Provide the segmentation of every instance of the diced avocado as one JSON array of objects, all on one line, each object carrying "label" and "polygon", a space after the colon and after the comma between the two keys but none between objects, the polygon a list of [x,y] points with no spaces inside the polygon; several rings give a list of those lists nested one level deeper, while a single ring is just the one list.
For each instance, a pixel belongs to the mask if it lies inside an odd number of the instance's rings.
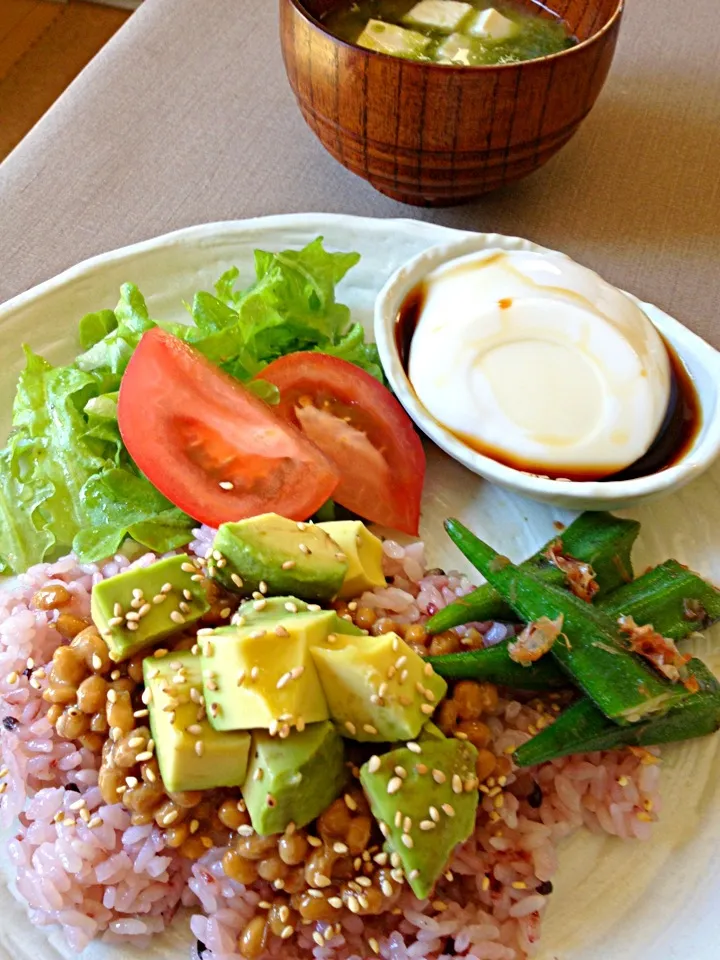
[{"label": "diced avocado", "polygon": [[378,537],[371,533],[362,521],[332,521],[316,524],[321,528],[333,539],[347,559],[348,565],[344,581],[338,595],[343,598],[356,597],[365,590],[387,586],[382,566],[382,543]]},{"label": "diced avocado", "polygon": [[471,65],[472,48],[472,42],[470,38],[461,33],[453,33],[438,46],[437,51],[437,57],[440,62],[444,61],[461,65]]},{"label": "diced avocado", "polygon": [[430,38],[421,33],[375,19],[370,19],[355,43],[359,46],[378,52],[411,59],[420,58],[431,42]]},{"label": "diced avocado", "polygon": [[276,624],[268,623],[257,627],[223,628],[201,638],[201,659],[206,707],[211,724],[217,730],[233,730],[261,728],[280,734],[294,726],[301,728],[308,724],[329,718],[327,703],[310,652],[310,646],[324,641],[335,618],[331,610],[316,613],[298,614]]},{"label": "diced avocado", "polygon": [[471,4],[457,0],[420,0],[403,18],[403,22],[414,27],[426,28],[443,33],[453,33],[474,9]]},{"label": "diced avocado", "polygon": [[91,615],[107,644],[113,661],[118,662],[133,656],[139,651],[185,629],[204,615],[210,608],[205,591],[199,581],[192,579],[200,574],[197,566],[188,555],[179,555],[160,560],[147,567],[138,567],[101,581],[93,587],[91,597]]},{"label": "diced avocado", "polygon": [[217,733],[205,718],[201,700],[202,680],[200,659],[188,651],[160,658],[148,657],[142,662],[146,690],[150,690],[149,717],[158,763],[164,786],[170,792],[196,791],[222,787],[241,786],[245,780],[251,739],[249,733],[239,732]]},{"label": "diced avocado", "polygon": [[231,591],[249,594],[258,590],[263,582],[269,595],[292,594],[308,600],[328,600],[337,595],[343,583],[348,564],[343,554],[327,533],[314,524],[297,523],[275,514],[266,514],[237,522],[221,524],[213,544],[213,554],[209,562],[209,570],[212,576]]},{"label": "diced avocado", "polygon": [[467,27],[467,33],[474,37],[480,38],[484,40],[503,41],[510,39],[518,32],[519,28],[518,24],[503,15],[493,7],[480,12]]},{"label": "diced avocado", "polygon": [[446,739],[446,737],[437,725],[431,721],[424,724],[417,738],[418,742],[442,740]]},{"label": "diced avocado", "polygon": [[473,832],[478,801],[478,782],[476,776],[477,751],[470,743],[453,739],[423,741],[419,754],[407,748],[398,748],[378,757],[374,757],[362,766],[360,779],[374,815],[379,822],[389,849],[400,857],[404,872],[413,891],[420,900],[430,895],[436,882],[446,868],[456,846],[466,840]]},{"label": "diced avocado", "polygon": [[314,820],[336,799],[343,787],[347,777],[342,740],[330,722],[311,723],[304,731],[294,731],[285,739],[274,738],[264,731],[255,731],[247,777],[242,791],[254,829],[261,835],[282,833],[291,821],[299,828]]},{"label": "diced avocado", "polygon": [[328,704],[329,714],[344,737],[366,742],[405,741],[415,738],[447,690],[447,684],[396,634],[390,633],[376,637],[355,637],[331,635],[325,643],[312,646],[311,651]]},{"label": "diced avocado", "polygon": [[[236,622],[242,626],[248,626],[283,623],[286,619],[305,613],[315,613],[320,611],[318,604],[310,604],[294,596],[283,596],[279,597],[269,597],[264,601],[243,600],[236,613]],[[357,635],[366,635],[366,631],[362,630],[350,621],[340,617],[333,611],[326,611],[334,614],[334,619],[329,621],[329,632]]]}]

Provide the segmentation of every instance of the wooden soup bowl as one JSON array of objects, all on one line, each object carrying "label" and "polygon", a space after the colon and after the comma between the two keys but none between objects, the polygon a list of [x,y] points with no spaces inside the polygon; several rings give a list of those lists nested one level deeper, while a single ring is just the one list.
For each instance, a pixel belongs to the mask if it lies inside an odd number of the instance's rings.
[{"label": "wooden soup bowl", "polygon": [[[369,181],[377,190],[401,202],[419,206],[442,206],[465,202],[524,177],[541,167],[571,138],[596,101],[610,70],[625,0],[547,0],[546,7],[564,19],[579,44],[549,57],[498,66],[470,67],[418,63],[366,50],[328,34],[320,19],[338,0],[280,0],[281,46],[288,78],[305,120],[326,149],[349,170]],[[530,0],[522,0],[529,8],[540,9]]]}]

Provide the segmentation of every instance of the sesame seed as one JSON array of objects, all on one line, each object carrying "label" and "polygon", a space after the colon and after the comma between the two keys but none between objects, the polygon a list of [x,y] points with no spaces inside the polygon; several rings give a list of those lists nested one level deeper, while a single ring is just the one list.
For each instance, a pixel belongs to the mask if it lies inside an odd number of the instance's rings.
[{"label": "sesame seed", "polygon": [[[150,688],[148,688],[143,691],[143,693],[141,697],[142,701],[146,706],[150,704],[152,700],[152,692]],[[108,700],[110,699],[109,696],[110,691],[108,694]]]},{"label": "sesame seed", "polygon": [[275,626],[273,631],[276,636],[284,638],[289,636],[289,631],[285,627],[280,624]]},{"label": "sesame seed", "polygon": [[233,572],[230,576],[232,582],[238,589],[242,589],[244,585],[242,578],[238,574]]},{"label": "sesame seed", "polygon": [[402,779],[396,776],[390,779],[387,786],[387,792],[390,796],[396,793],[402,788]]},{"label": "sesame seed", "polygon": [[234,486],[233,482],[229,481],[220,481],[218,485],[221,489],[228,491],[233,490]]},{"label": "sesame seed", "polygon": [[381,890],[383,894],[386,898],[393,897],[394,889],[391,883],[387,880],[383,880],[381,883]]},{"label": "sesame seed", "polygon": [[301,732],[305,729],[306,723],[304,717],[300,716],[296,718],[295,724],[297,732]]},{"label": "sesame seed", "polygon": [[112,687],[107,693],[107,701],[112,704],[116,703],[118,699],[118,692]]},{"label": "sesame seed", "polygon": [[446,781],[446,776],[441,770],[437,769],[432,769],[432,777],[434,781],[438,784],[444,784]]},{"label": "sesame seed", "polygon": [[324,937],[318,932],[314,931],[312,936],[315,943],[320,947],[324,947],[325,943]]},{"label": "sesame seed", "polygon": [[292,560],[285,560],[281,566],[282,570],[289,570],[293,569],[296,565],[296,561]]},{"label": "sesame seed", "polygon": [[151,760],[154,754],[150,751],[145,751],[136,755],[136,762],[145,762]]},{"label": "sesame seed", "polygon": [[165,594],[159,593],[152,598],[152,602],[154,605],[158,605],[164,602],[167,598]]},{"label": "sesame seed", "polygon": [[419,825],[420,829],[423,831],[428,831],[434,829],[436,825],[433,820],[422,820]]},{"label": "sesame seed", "polygon": [[145,777],[147,778],[148,782],[153,783],[157,782],[157,777],[152,768],[146,768],[144,772]]},{"label": "sesame seed", "polygon": [[259,678],[260,671],[258,666],[252,666],[250,673],[250,677],[251,681],[255,681]]},{"label": "sesame seed", "polygon": [[344,801],[346,805],[351,812],[355,812],[359,809],[357,803],[354,799],[350,794],[346,793],[344,796]]},{"label": "sesame seed", "polygon": [[348,909],[354,914],[358,914],[361,908],[359,902],[355,896],[348,896],[346,902]]},{"label": "sesame seed", "polygon": [[392,680],[397,672],[395,667],[392,664],[387,670],[387,671],[386,675],[388,680]]},{"label": "sesame seed", "polygon": [[407,681],[409,673],[407,669],[403,669],[400,674],[399,681],[401,685],[405,683]]},{"label": "sesame seed", "polygon": [[317,848],[322,846],[324,842],[317,837],[310,835],[306,837],[307,841],[311,847]]},{"label": "sesame seed", "polygon": [[19,674],[15,671],[11,671],[8,675],[6,679],[9,685],[13,685],[17,683],[19,679]]},{"label": "sesame seed", "polygon": [[440,816],[439,812],[436,807],[430,806],[428,811],[430,816],[432,820],[436,822],[436,823],[440,821]]},{"label": "sesame seed", "polygon": [[374,773],[378,771],[381,765],[381,761],[379,756],[373,754],[368,762],[368,769],[370,773]]},{"label": "sesame seed", "polygon": [[414,845],[413,838],[409,834],[403,833],[401,837],[401,841],[407,849],[412,849]]},{"label": "sesame seed", "polygon": [[338,841],[333,844],[333,851],[341,855],[347,854],[349,850],[348,846],[344,843]]},{"label": "sesame seed", "polygon": [[299,678],[304,672],[305,668],[302,664],[293,668],[290,672],[291,676],[293,680],[299,679]]},{"label": "sesame seed", "polygon": [[407,655],[403,655],[398,657],[395,663],[396,670],[400,670],[404,667],[407,662]]},{"label": "sesame seed", "polygon": [[125,778],[127,786],[132,789],[138,786],[138,779],[133,776],[129,776]]},{"label": "sesame seed", "polygon": [[363,731],[370,735],[377,735],[378,731],[376,727],[368,723],[363,725]]},{"label": "sesame seed", "polygon": [[146,741],[144,737],[133,737],[128,741],[128,745],[132,750],[140,746],[144,746]]},{"label": "sesame seed", "polygon": [[61,823],[62,827],[71,827],[76,825],[76,819],[72,817],[68,817],[63,819]]},{"label": "sesame seed", "polygon": [[258,767],[253,774],[253,779],[255,782],[259,782],[263,780],[264,774],[264,770],[262,767]]},{"label": "sesame seed", "polygon": [[410,707],[412,704],[412,700],[408,697],[404,695],[400,695],[398,698],[398,702],[405,707]]},{"label": "sesame seed", "polygon": [[316,872],[315,877],[315,882],[311,885],[319,888],[323,888],[327,887],[331,885],[331,879],[325,875]]},{"label": "sesame seed", "polygon": [[205,686],[209,691],[214,692],[218,691],[219,688],[217,682],[213,680],[208,680],[205,682]]},{"label": "sesame seed", "polygon": [[[183,614],[187,614],[191,612],[191,607],[187,602],[183,600],[178,603],[179,609]],[[222,611],[221,614],[222,616]]]},{"label": "sesame seed", "polygon": [[351,735],[355,735],[357,731],[355,724],[348,720],[344,723],[345,727]]},{"label": "sesame seed", "polygon": [[409,880],[413,880],[420,876],[420,871],[417,869],[413,869],[408,875]]},{"label": "sesame seed", "polygon": [[405,816],[403,820],[403,833],[410,833],[412,829],[412,820],[409,816]]},{"label": "sesame seed", "polygon": [[463,785],[461,777],[457,774],[454,774],[452,778],[452,787],[453,793],[457,794],[461,794],[463,791]]},{"label": "sesame seed", "polygon": [[139,627],[138,623],[134,621],[126,621],[126,629],[132,632],[137,631]]},{"label": "sesame seed", "polygon": [[331,897],[326,900],[328,904],[335,909],[340,909],[343,905],[342,899],[339,897]]},{"label": "sesame seed", "polygon": [[431,716],[434,712],[434,707],[430,704],[425,703],[420,706],[421,712],[427,716]]},{"label": "sesame seed", "polygon": [[294,927],[290,925],[286,925],[282,930],[280,934],[281,939],[285,940],[292,936],[294,932]]},{"label": "sesame seed", "polygon": [[108,620],[108,626],[112,628],[119,626],[124,623],[124,617],[113,617]]},{"label": "sesame seed", "polygon": [[201,740],[197,740],[194,747],[195,753],[198,757],[202,757],[204,753],[204,745]]},{"label": "sesame seed", "polygon": [[394,817],[394,826],[399,829],[402,823],[403,814],[400,810],[396,810]]},{"label": "sesame seed", "polygon": [[305,555],[310,555],[311,553],[310,549],[308,547],[305,543],[300,543],[298,549]]},{"label": "sesame seed", "polygon": [[415,765],[415,770],[418,774],[423,775],[427,774],[428,768],[424,763],[420,763]]},{"label": "sesame seed", "polygon": [[397,765],[394,769],[395,774],[402,779],[405,779],[407,776],[407,771],[403,766]]},{"label": "sesame seed", "polygon": [[446,803],[441,806],[442,811],[449,817],[455,817],[455,811],[453,807],[448,803]]},{"label": "sesame seed", "polygon": [[378,824],[380,830],[383,836],[386,840],[389,837],[390,833],[389,827],[387,825],[384,821],[379,821]]},{"label": "sesame seed", "polygon": [[162,648],[158,648],[160,649],[155,650],[153,656],[157,659],[161,659],[168,655],[169,650]]},{"label": "sesame seed", "polygon": [[406,747],[412,752],[419,755],[422,751],[422,749],[418,743],[411,741],[406,743]]},{"label": "sesame seed", "polygon": [[291,672],[288,671],[279,678],[276,683],[276,688],[281,689],[285,687],[290,681],[292,679]]},{"label": "sesame seed", "polygon": [[627,776],[620,776],[617,781],[619,785],[619,786],[624,787],[628,786],[629,780]]}]

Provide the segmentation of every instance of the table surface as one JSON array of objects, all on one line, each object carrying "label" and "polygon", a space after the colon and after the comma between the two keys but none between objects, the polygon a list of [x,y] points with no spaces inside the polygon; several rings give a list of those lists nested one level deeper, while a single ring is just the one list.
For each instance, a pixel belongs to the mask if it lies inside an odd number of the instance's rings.
[{"label": "table surface", "polygon": [[410,216],[462,228],[521,235],[566,252],[643,298],[655,302],[720,347],[720,114],[720,36],[716,0],[629,0],[615,63],[601,99],[573,141],[541,171],[520,184],[463,207],[443,210],[414,209],[387,199],[330,159],[303,123],[285,79],[277,36],[277,12],[274,0],[147,0],[0,167],[0,302],[90,255],[194,223],[286,212],[323,211],[387,217]]}]

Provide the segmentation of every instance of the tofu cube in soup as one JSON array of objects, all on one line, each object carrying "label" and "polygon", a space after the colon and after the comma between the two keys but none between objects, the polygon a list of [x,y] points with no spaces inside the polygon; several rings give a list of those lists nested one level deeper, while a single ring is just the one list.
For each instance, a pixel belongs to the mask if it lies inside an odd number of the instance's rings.
[{"label": "tofu cube in soup", "polygon": [[441,63],[450,63],[460,65],[471,65],[471,41],[469,37],[460,33],[453,33],[446,39],[440,45],[437,50],[437,60]]},{"label": "tofu cube in soup", "polygon": [[367,49],[400,57],[415,59],[421,58],[424,52],[431,42],[430,38],[416,31],[411,30],[392,24],[372,19],[367,24],[357,41],[358,45]]},{"label": "tofu cube in soup", "polygon": [[495,9],[491,8],[479,13],[467,27],[467,33],[474,37],[480,38],[485,40],[502,41],[512,38],[518,30],[518,25]]},{"label": "tofu cube in soup", "polygon": [[404,22],[411,26],[449,34],[457,30],[460,25],[473,10],[472,4],[455,0],[421,0],[403,18]]}]

